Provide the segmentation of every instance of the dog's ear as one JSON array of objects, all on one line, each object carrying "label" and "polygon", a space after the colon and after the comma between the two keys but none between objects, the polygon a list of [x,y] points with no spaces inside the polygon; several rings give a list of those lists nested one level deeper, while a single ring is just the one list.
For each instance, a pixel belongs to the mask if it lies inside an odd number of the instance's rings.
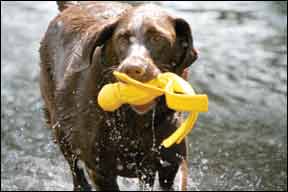
[{"label": "dog's ear", "polygon": [[[100,47],[108,40],[108,39],[112,37],[114,30],[118,24],[118,20],[115,19],[115,20],[98,25],[98,24],[90,27],[82,38],[81,38],[79,43],[78,43],[74,46],[75,50],[73,50],[74,55],[75,55],[74,59],[69,62],[68,69],[71,72],[79,72],[86,69],[92,64],[93,60],[93,55],[95,55],[94,51],[100,52],[98,51],[100,50],[95,48]],[[95,54],[98,55],[100,54]]]},{"label": "dog's ear", "polygon": [[175,20],[174,18],[174,24],[176,35],[176,52],[175,58],[176,66],[175,71],[177,74],[181,74],[185,68],[189,67],[198,57],[198,54],[194,47],[193,43],[193,39],[191,29],[189,25],[184,19],[180,18],[176,18]]},{"label": "dog's ear", "polygon": [[111,21],[112,22],[102,24],[100,27],[98,26],[91,27],[88,31],[86,36],[85,39],[83,47],[83,58],[85,61],[86,62],[90,64],[94,61],[92,61],[93,57],[93,54],[97,47],[101,47],[107,40],[111,38],[116,27],[117,27],[118,21],[116,18],[115,20]]}]

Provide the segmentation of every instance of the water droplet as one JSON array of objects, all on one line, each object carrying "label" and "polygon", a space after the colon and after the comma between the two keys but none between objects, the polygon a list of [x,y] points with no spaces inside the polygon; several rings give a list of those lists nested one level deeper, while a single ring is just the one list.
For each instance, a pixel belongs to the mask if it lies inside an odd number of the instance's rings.
[{"label": "water droplet", "polygon": [[255,186],[258,187],[260,186],[262,180],[263,179],[259,178]]},{"label": "water droplet", "polygon": [[164,162],[161,158],[160,161],[160,163],[162,167],[166,167],[171,165],[171,163],[169,163],[169,162],[164,160]]},{"label": "water droplet", "polygon": [[206,164],[204,167],[203,165],[203,170],[208,170],[208,166]]},{"label": "water droplet", "polygon": [[207,164],[208,163],[208,159],[202,159],[201,162],[203,164]]},{"label": "water droplet", "polygon": [[176,153],[176,157],[178,158],[182,158],[184,156],[180,155],[182,154]]},{"label": "water droplet", "polygon": [[131,143],[131,145],[135,145],[136,143],[137,142],[133,140],[129,143]]},{"label": "water droplet", "polygon": [[127,167],[127,169],[131,170],[135,165],[136,167],[136,163],[128,163],[126,167]]},{"label": "water droplet", "polygon": [[146,175],[142,175],[141,178],[143,180],[147,179],[146,178]]},{"label": "water droplet", "polygon": [[133,153],[128,154],[131,156],[129,157],[136,157],[137,156],[137,152]]},{"label": "water droplet", "polygon": [[76,154],[79,155],[81,154],[81,151],[78,147],[76,150]]},{"label": "water droplet", "polygon": [[224,174],[220,176],[220,179],[223,179],[226,174],[225,172]]},{"label": "water droplet", "polygon": [[23,135],[23,132],[24,128],[22,126],[20,129],[16,131],[18,136],[19,136],[19,137]]},{"label": "water droplet", "polygon": [[111,126],[111,124],[110,120],[106,120],[106,124],[109,126]]},{"label": "water droplet", "polygon": [[117,170],[121,171],[122,169],[123,171],[123,166],[120,164],[117,165]]},{"label": "water droplet", "polygon": [[242,173],[241,171],[236,171],[234,175],[236,177],[240,176]]},{"label": "water droplet", "polygon": [[155,125],[154,127],[155,122],[156,110],[156,108],[153,108],[152,117],[152,123],[151,121],[152,125],[152,152],[156,147],[156,142],[155,129]]}]

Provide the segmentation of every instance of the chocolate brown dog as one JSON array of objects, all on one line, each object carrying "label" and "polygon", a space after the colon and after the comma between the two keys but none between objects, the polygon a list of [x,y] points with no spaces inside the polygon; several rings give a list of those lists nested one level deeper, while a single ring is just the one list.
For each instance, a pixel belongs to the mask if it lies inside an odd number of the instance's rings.
[{"label": "chocolate brown dog", "polygon": [[186,164],[186,150],[185,141],[166,149],[159,147],[161,142],[176,130],[180,122],[180,114],[167,108],[163,96],[148,104],[141,106],[124,105],[115,112],[104,112],[97,103],[97,96],[100,89],[106,84],[116,81],[112,74],[113,70],[121,71],[140,81],[145,82],[156,77],[159,73],[169,71],[181,75],[185,69],[197,59],[197,53],[193,47],[193,42],[190,27],[185,20],[170,15],[157,6],[149,4],[133,7],[129,5],[120,3],[100,2],[87,3],[67,2],[58,2],[59,15],[51,21],[40,47],[41,64],[40,85],[45,104],[45,110],[48,126],[52,128],[62,152],[69,164],[73,175],[74,190],[91,190],[93,186],[98,190],[119,190],[116,180],[117,176],[132,177],[138,177],[143,185],[153,186],[155,175],[158,171],[160,186],[166,190],[172,189],[175,176],[181,163],[184,176],[181,190],[185,190],[187,170]]}]

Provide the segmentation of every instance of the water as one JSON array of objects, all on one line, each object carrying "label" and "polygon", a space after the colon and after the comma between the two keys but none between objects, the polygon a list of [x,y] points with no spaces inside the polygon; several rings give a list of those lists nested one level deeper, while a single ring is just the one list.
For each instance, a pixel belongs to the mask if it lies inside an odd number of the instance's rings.
[{"label": "water", "polygon": [[154,107],[152,114],[152,124],[151,122],[152,126],[151,128],[152,130],[152,144],[151,151],[157,152],[155,151],[157,151],[156,144],[155,129],[154,122],[155,124],[155,116],[156,110]]},{"label": "water", "polygon": [[[189,167],[188,190],[287,190],[287,34],[287,2],[157,2],[169,11],[174,13],[184,18],[191,24],[194,36],[195,46],[200,50],[200,59],[191,67],[189,80],[199,93],[205,93],[209,95],[209,113],[200,113],[198,122],[189,137]],[[39,78],[39,58],[38,54],[39,42],[49,22],[58,13],[54,2],[1,2],[1,190],[72,190],[72,180],[68,167],[58,148],[53,142],[53,138],[50,130],[44,127],[43,115],[41,110],[42,102],[40,95],[38,82]],[[137,181],[132,179],[119,178],[121,189],[131,190],[138,189]]]}]

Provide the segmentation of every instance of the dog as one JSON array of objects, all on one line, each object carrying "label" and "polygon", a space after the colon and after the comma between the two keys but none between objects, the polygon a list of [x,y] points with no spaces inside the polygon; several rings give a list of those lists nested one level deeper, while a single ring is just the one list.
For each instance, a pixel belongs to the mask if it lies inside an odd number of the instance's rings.
[{"label": "dog", "polygon": [[117,176],[139,178],[141,186],[152,188],[154,183],[156,173],[158,172],[160,187],[164,190],[172,190],[175,177],[179,167],[182,174],[181,190],[186,190],[187,180],[187,152],[185,140],[166,149],[160,146],[161,142],[175,131],[181,122],[181,114],[166,107],[164,96],[160,97],[145,105],[139,106],[123,105],[114,112],[104,112],[97,103],[97,96],[100,90],[105,84],[118,81],[111,73],[115,70],[122,72],[139,81],[146,82],[154,78],[160,73],[169,71],[181,75],[196,60],[198,55],[193,45],[193,40],[190,26],[184,19],[173,16],[167,13],[158,6],[151,4],[132,6],[128,4],[113,2],[92,2],[58,1],[59,14],[50,23],[40,45],[40,88],[44,103],[44,110],[48,128],[51,127],[55,139],[70,167],[73,178],[74,190],[120,190],[117,181]]}]

